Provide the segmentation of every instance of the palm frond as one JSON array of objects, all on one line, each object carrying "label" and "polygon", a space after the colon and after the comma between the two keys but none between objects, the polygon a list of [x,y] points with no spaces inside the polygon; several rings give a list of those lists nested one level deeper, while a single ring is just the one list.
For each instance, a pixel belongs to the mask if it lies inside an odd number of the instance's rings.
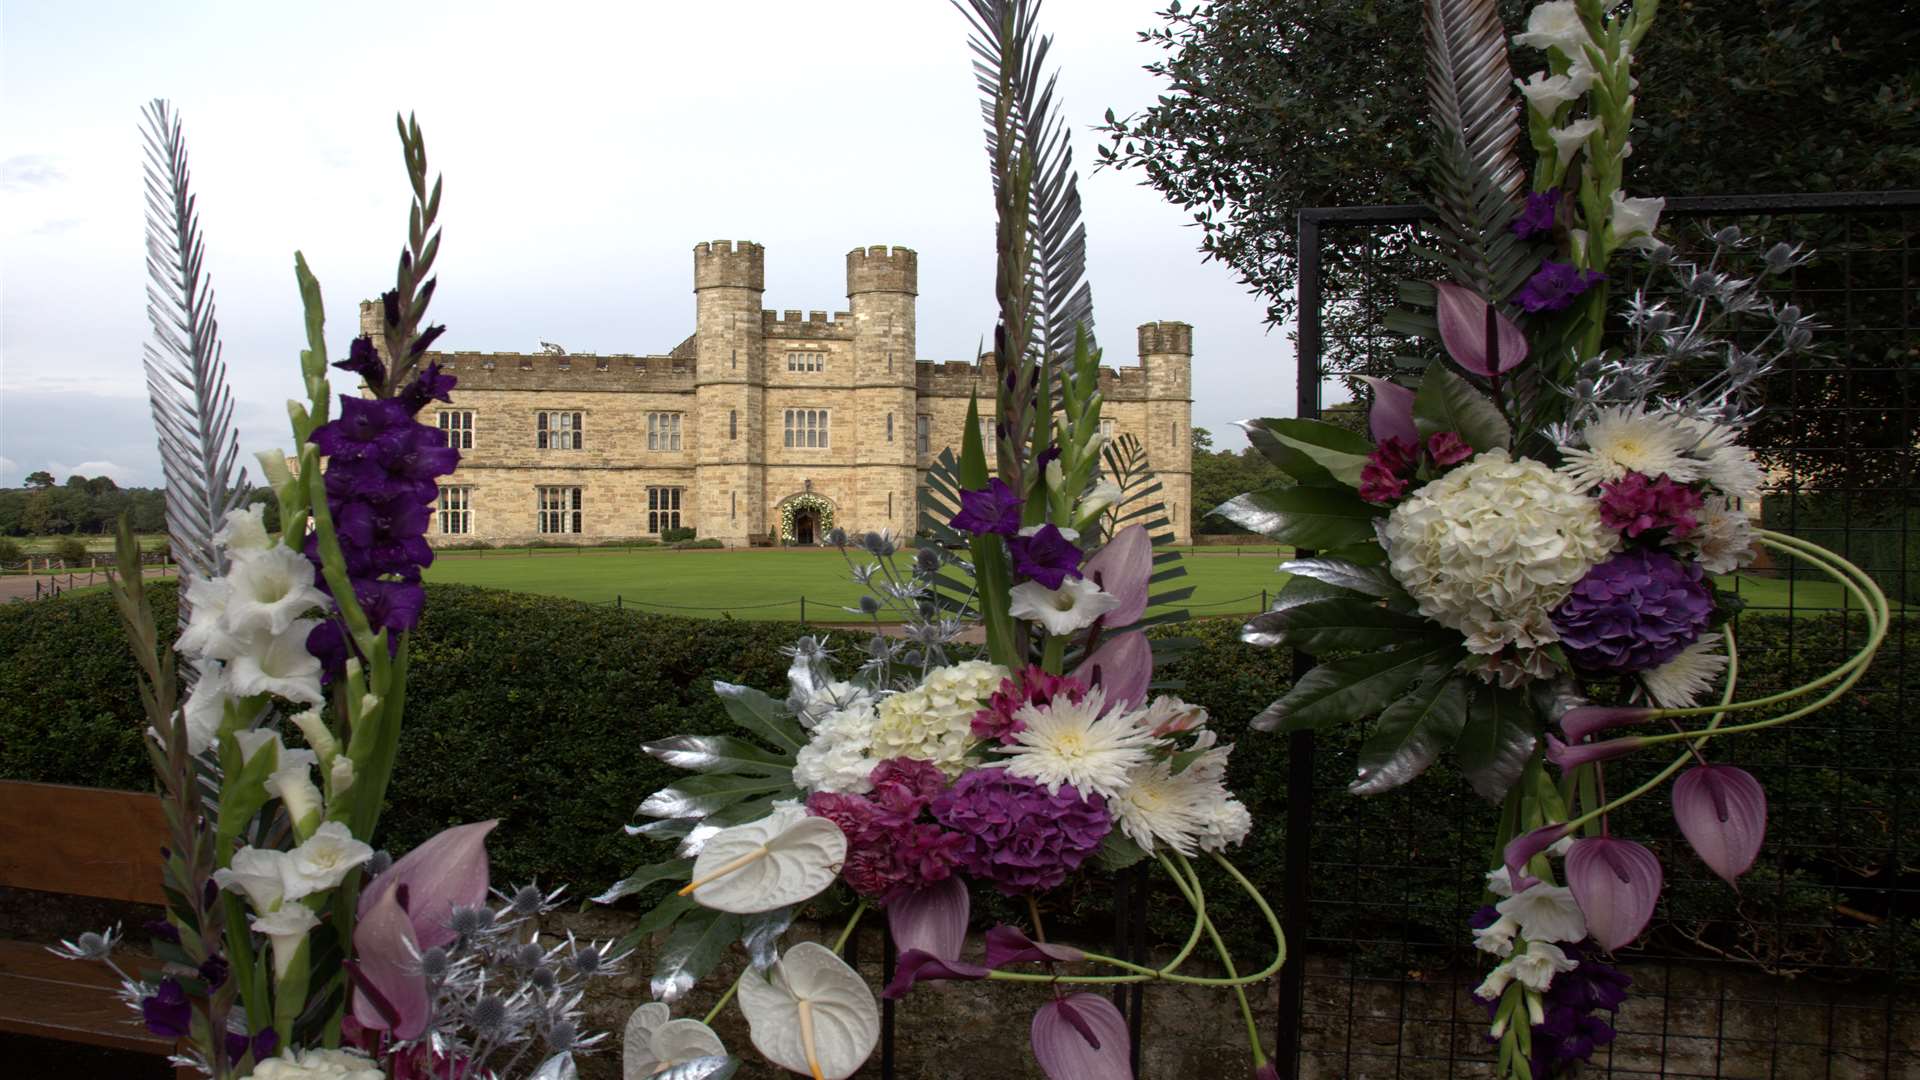
[{"label": "palm frond", "polygon": [[[165,100],[155,99],[145,108],[148,310],[153,336],[144,349],[144,366],[166,488],[166,520],[172,554],[184,577],[216,577],[226,569],[213,539],[227,513],[245,504],[249,484],[238,464],[239,446],[232,422],[233,404],[222,360],[213,292],[204,272],[205,246],[190,185],[188,158],[179,117]],[[182,626],[191,614],[184,586],[179,599]]]},{"label": "palm frond", "polygon": [[[1108,537],[1134,524],[1144,525],[1155,550],[1150,584],[1159,585],[1188,576],[1178,552],[1170,549],[1176,538],[1161,495],[1162,485],[1152,472],[1144,445],[1132,434],[1121,434],[1101,451],[1107,479],[1120,488],[1121,495],[1108,510],[1103,520]],[[1185,586],[1148,593],[1149,609],[1178,603],[1191,597],[1195,588]],[[1140,628],[1165,623],[1185,621],[1190,613],[1183,609],[1173,609],[1141,619]]]},{"label": "palm frond", "polygon": [[1526,179],[1517,149],[1522,131],[1505,33],[1495,0],[1426,0],[1423,18],[1426,42],[1426,85],[1437,144],[1433,190],[1441,243],[1440,259],[1459,283],[1498,303],[1522,283],[1538,262],[1531,248],[1512,234],[1510,224],[1522,208]]},{"label": "palm frond", "polygon": [[[964,552],[967,547],[967,538],[949,524],[961,507],[960,497],[959,462],[951,448],[944,448],[926,471],[919,493],[919,543],[931,543],[951,552]],[[980,617],[974,601],[976,590],[971,567],[962,560],[948,565],[932,577],[933,597],[938,608],[949,617],[970,620]]]}]

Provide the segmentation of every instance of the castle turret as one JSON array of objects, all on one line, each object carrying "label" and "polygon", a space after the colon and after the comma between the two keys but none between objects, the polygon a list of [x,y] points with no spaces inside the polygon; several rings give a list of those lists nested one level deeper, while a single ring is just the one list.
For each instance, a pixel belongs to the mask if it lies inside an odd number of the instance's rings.
[{"label": "castle turret", "polygon": [[1162,486],[1162,496],[1178,542],[1190,540],[1192,468],[1191,413],[1192,326],[1183,322],[1161,321],[1138,326],[1138,353],[1147,382],[1145,447],[1149,464]]},{"label": "castle turret", "polygon": [[697,320],[696,327],[695,416],[687,418],[696,467],[688,521],[702,536],[740,545],[765,532],[765,353],[761,314],[764,289],[764,248],[758,243],[721,241],[696,244],[693,254]]},{"label": "castle turret", "polygon": [[887,527],[911,535],[916,523],[916,338],[917,254],[908,248],[879,245],[847,253],[847,289],[854,325],[854,425],[857,505],[851,520],[863,528]]}]

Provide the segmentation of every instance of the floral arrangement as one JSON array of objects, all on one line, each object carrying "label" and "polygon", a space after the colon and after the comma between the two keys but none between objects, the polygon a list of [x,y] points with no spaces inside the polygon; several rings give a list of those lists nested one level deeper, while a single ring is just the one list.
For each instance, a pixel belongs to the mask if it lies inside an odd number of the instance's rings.
[{"label": "floral arrangement", "polygon": [[[887,533],[829,534],[867,593],[851,611],[876,620],[876,634],[847,658],[813,636],[795,643],[784,700],[742,685],[714,685],[741,735],[686,735],[646,745],[648,753],[695,774],[647,797],[631,833],[677,844],[676,858],[645,866],[595,899],[605,903],[670,884],[635,933],[665,933],[650,980],[655,1001],[635,1011],[625,1032],[626,1077],[730,1075],[738,1063],[709,1025],[736,1000],[757,1051],[774,1065],[822,1080],[848,1078],[868,1059],[881,1034],[876,995],[839,953],[869,909],[883,909],[898,958],[884,998],[900,998],[925,981],[987,979],[1045,983],[1054,992],[1030,1024],[1034,1059],[1055,1080],[1131,1077],[1129,1027],[1108,997],[1070,987],[1166,981],[1231,989],[1248,1024],[1254,1069],[1271,1076],[1244,989],[1279,970],[1285,951],[1277,917],[1224,853],[1247,837],[1252,819],[1225,784],[1229,753],[1201,708],[1154,690],[1148,607],[1185,594],[1150,595],[1152,583],[1181,573],[1154,551],[1158,484],[1100,436],[1100,372],[1086,287],[1075,288],[1084,239],[1066,146],[1047,94],[1034,98],[1047,40],[1031,38],[1031,5],[981,0],[961,7],[974,20],[1000,224],[995,436],[989,447],[972,403],[958,460],[949,453],[929,479],[922,536],[910,558]],[[1151,859],[1193,911],[1193,931],[1178,954],[1159,968],[1049,941],[1038,898],[1095,866],[1112,871]],[[1265,914],[1276,941],[1272,962],[1241,974],[1208,914],[1194,858],[1215,861]],[[835,943],[781,944],[801,907],[833,888],[849,892],[853,911]],[[704,1018],[674,1017],[672,1008],[738,941],[750,962]],[[980,956],[966,949],[972,895],[981,888],[1026,901],[1029,924],[990,929]],[[1224,976],[1182,971],[1205,937],[1215,946]],[[961,656],[958,635],[970,620],[985,626],[985,657]],[[878,632],[882,613],[903,620],[898,637]]]},{"label": "floral arrangement", "polygon": [[833,506],[824,497],[807,493],[789,500],[780,506],[780,539],[787,543],[797,543],[796,516],[803,511],[813,511],[816,515],[816,529],[822,536],[833,529]]},{"label": "floral arrangement", "polygon": [[[1632,61],[1657,5],[1555,0],[1537,5],[1513,43],[1545,53],[1546,70],[1514,81],[1494,4],[1480,0],[1428,0],[1427,78],[1439,146],[1434,207],[1445,279],[1403,291],[1434,311],[1397,313],[1395,327],[1437,336],[1444,351],[1412,385],[1370,377],[1369,437],[1308,419],[1251,422],[1251,439],[1288,474],[1289,483],[1232,500],[1219,511],[1242,525],[1316,554],[1283,564],[1295,577],[1245,630],[1246,641],[1301,649],[1323,660],[1253,723],[1258,730],[1309,730],[1373,718],[1352,791],[1371,795],[1409,782],[1450,749],[1477,792],[1500,805],[1483,908],[1470,920],[1475,945],[1499,961],[1475,993],[1487,1006],[1501,1077],[1555,1076],[1609,1041],[1629,980],[1606,961],[1649,925],[1663,880],[1661,863],[1647,847],[1609,831],[1611,813],[1667,783],[1680,830],[1706,866],[1731,883],[1752,865],[1765,833],[1766,795],[1753,775],[1707,756],[1714,739],[1782,725],[1832,702],[1860,677],[1885,635],[1889,605],[1871,579],[1838,555],[1793,537],[1754,528],[1742,502],[1757,497],[1764,474],[1740,438],[1756,382],[1782,357],[1809,344],[1815,324],[1796,307],[1775,305],[1763,283],[1810,257],[1782,243],[1753,256],[1738,229],[1714,232],[1705,262],[1682,258],[1658,236],[1663,199],[1629,197],[1621,187],[1634,106]],[[1866,643],[1844,663],[1789,691],[1737,701],[1736,598],[1717,579],[1750,563],[1757,544],[1829,573],[1866,616]],[[1671,763],[1631,791],[1608,791],[1606,762],[1663,748],[1678,751]],[[1608,338],[1609,267],[1630,255],[1646,269]],[[1518,156],[1517,82],[1535,159],[1530,185]]]},{"label": "floral arrangement", "polygon": [[[360,377],[362,394],[342,395],[334,415],[319,285],[300,256],[294,258],[309,340],[301,362],[307,400],[289,402],[298,469],[278,450],[259,454],[284,526],[277,537],[266,529],[262,502],[245,508],[210,298],[199,275],[201,248],[179,123],[159,101],[149,113],[153,321],[161,344],[148,355],[148,373],[168,476],[169,525],[183,566],[182,631],[170,649],[158,640],[132,536],[122,519],[114,594],[140,668],[151,753],[172,835],[164,866],[168,917],[152,925],[154,972],[121,973],[124,997],[152,1032],[181,1041],[177,1063],[216,1078],[250,1076],[287,1080],[573,1077],[575,1057],[603,1040],[580,1026],[583,984],[619,970],[621,957],[600,943],[543,943],[530,924],[559,900],[533,886],[492,892],[484,841],[494,821],[451,827],[395,861],[372,845],[395,762],[404,708],[409,636],[425,606],[420,572],[433,559],[424,537],[438,485],[460,458],[439,430],[414,419],[429,400],[448,400],[455,380],[418,359],[444,327],[422,325],[433,292],[440,182],[430,188],[420,127],[399,122],[415,203],[395,288],[384,294],[384,342],[360,336],[338,367]],[[55,952],[111,964],[118,933],[84,935]]]}]

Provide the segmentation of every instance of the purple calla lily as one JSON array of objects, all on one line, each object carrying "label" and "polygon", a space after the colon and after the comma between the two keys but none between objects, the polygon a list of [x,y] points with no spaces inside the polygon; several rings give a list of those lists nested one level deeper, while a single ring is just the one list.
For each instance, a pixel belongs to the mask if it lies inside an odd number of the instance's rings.
[{"label": "purple calla lily", "polygon": [[1569,743],[1575,743],[1593,733],[1611,728],[1644,722],[1653,716],[1654,710],[1638,707],[1582,706],[1569,710],[1560,717],[1559,724]]},{"label": "purple calla lily", "polygon": [[370,1029],[390,1032],[397,1041],[417,1039],[424,1033],[431,1011],[429,991],[417,957],[421,947],[416,939],[413,923],[401,902],[406,889],[390,888],[379,893],[370,907],[363,904],[353,934],[355,957],[349,967],[354,987],[352,1009],[355,1020]]},{"label": "purple calla lily", "polygon": [[1496,311],[1492,315],[1496,328],[1497,356],[1490,357],[1487,329],[1489,306],[1486,300],[1469,289],[1446,282],[1435,282],[1438,298],[1437,319],[1444,346],[1452,359],[1465,370],[1484,376],[1490,376],[1516,368],[1527,356],[1528,344],[1524,333],[1510,318]]},{"label": "purple calla lily", "polygon": [[964,881],[955,875],[923,888],[889,898],[887,910],[890,930],[899,952],[894,978],[882,993],[884,998],[897,999],[909,992],[916,982],[943,979],[977,979],[986,977],[987,968],[960,960],[970,911],[970,896]]},{"label": "purple calla lily", "polygon": [[1571,892],[1586,921],[1590,935],[1605,949],[1611,952],[1633,941],[1645,929],[1654,911],[1663,881],[1661,865],[1651,851],[1638,843],[1605,836],[1576,840],[1565,860],[1565,872]]},{"label": "purple calla lily", "polygon": [[1422,440],[1413,418],[1414,391],[1385,379],[1363,376],[1363,380],[1372,388],[1374,396],[1369,412],[1369,431],[1376,443],[1381,443],[1390,438],[1398,438],[1410,444],[1417,444]]},{"label": "purple calla lily", "polygon": [[1152,542],[1144,526],[1134,525],[1120,531],[1081,566],[1083,576],[1120,601],[1119,606],[1103,616],[1103,625],[1116,628],[1128,626],[1138,621],[1146,608],[1152,565]]},{"label": "purple calla lily", "polygon": [[1101,687],[1110,709],[1138,707],[1145,702],[1152,675],[1153,662],[1150,644],[1144,632],[1133,631],[1108,640],[1083,661],[1073,676],[1089,686]]},{"label": "purple calla lily", "polygon": [[1722,765],[1702,765],[1684,772],[1675,782],[1672,796],[1675,816],[1681,832],[1708,867],[1730,884],[1752,866],[1764,838],[1767,820],[1767,799],[1763,788],[1753,776],[1741,769]]},{"label": "purple calla lily", "polygon": [[1131,1080],[1133,1074],[1130,1063],[1130,1043],[1126,1022],[1116,1007],[1104,996],[1084,992],[1057,998],[1042,1006],[1034,1018],[1031,1033],[1034,1055],[1049,1080]]},{"label": "purple calla lily", "polygon": [[388,894],[405,886],[404,909],[415,939],[423,949],[450,943],[456,935],[446,926],[451,908],[476,906],[486,902],[489,880],[489,866],[484,841],[498,820],[489,820],[448,828],[414,848],[366,886],[359,900],[359,918],[365,920],[368,912]]},{"label": "purple calla lily", "polygon": [[1635,752],[1644,744],[1640,737],[1628,737],[1589,743],[1565,743],[1549,734],[1546,738],[1547,747],[1545,753],[1547,760],[1563,770],[1569,771],[1591,762],[1604,761]]},{"label": "purple calla lily", "polygon": [[1540,880],[1526,873],[1526,867],[1533,857],[1565,837],[1567,830],[1564,822],[1540,827],[1512,839],[1507,845],[1504,852],[1504,860],[1512,890],[1516,893],[1523,891]]},{"label": "purple calla lily", "polygon": [[1074,962],[1083,959],[1084,955],[1080,950],[1067,946],[1036,942],[1014,926],[1003,925],[991,929],[986,936],[987,966],[995,970],[1017,963],[1045,961]]}]

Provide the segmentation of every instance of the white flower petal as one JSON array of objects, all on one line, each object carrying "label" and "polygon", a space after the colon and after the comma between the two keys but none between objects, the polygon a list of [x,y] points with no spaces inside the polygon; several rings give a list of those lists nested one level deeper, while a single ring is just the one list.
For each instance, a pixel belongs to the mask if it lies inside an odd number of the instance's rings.
[{"label": "white flower petal", "polygon": [[1510,919],[1518,926],[1520,935],[1530,942],[1577,942],[1588,935],[1585,919],[1569,888],[1539,883],[1501,901],[1495,906],[1505,921]]},{"label": "white flower petal", "polygon": [[828,819],[809,816],[797,807],[789,813],[777,812],[759,820],[724,830],[707,841],[694,863],[692,897],[703,906],[717,910],[745,914],[769,911],[809,899],[831,886],[846,858],[847,840],[840,828]]},{"label": "white flower petal", "polygon": [[806,942],[793,946],[774,967],[770,981],[749,971],[739,983],[738,1002],[749,1023],[753,1045],[774,1064],[801,1074],[839,1080],[852,1076],[871,1054],[879,1039],[879,1010],[867,983],[835,954],[820,944]]},{"label": "white flower petal", "polygon": [[280,545],[273,545],[263,550],[238,552],[226,580],[231,590],[225,609],[227,629],[238,636],[261,630],[276,635],[284,633],[296,618],[328,603],[327,596],[314,586],[314,567],[303,554]]},{"label": "white flower petal", "polygon": [[1013,617],[1040,623],[1050,635],[1068,634],[1091,625],[1096,619],[1120,606],[1120,600],[1085,578],[1067,578],[1058,589],[1048,589],[1036,581],[1025,582],[1011,589],[1009,612]]}]

